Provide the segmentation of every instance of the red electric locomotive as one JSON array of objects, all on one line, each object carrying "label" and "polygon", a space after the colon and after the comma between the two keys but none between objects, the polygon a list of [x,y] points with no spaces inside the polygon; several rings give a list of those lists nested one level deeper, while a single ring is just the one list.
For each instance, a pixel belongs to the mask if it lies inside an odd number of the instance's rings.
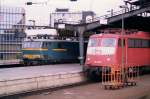
[{"label": "red electric locomotive", "polygon": [[[150,33],[140,31],[128,34],[127,34],[125,30],[126,35],[121,36],[121,31],[120,33],[116,32],[113,34],[107,33],[109,34],[96,34],[91,36],[89,40],[87,51],[86,61],[85,62],[85,70],[88,75],[88,77],[96,77],[101,74],[102,67],[104,67],[105,66],[107,70],[111,69],[111,65],[115,66],[115,65],[117,66],[122,64],[122,58],[123,56],[125,66],[129,66],[127,67],[134,66],[139,66],[142,68],[146,67],[150,67]],[[121,53],[123,52],[124,54]],[[123,47],[123,51],[122,49]]]}]

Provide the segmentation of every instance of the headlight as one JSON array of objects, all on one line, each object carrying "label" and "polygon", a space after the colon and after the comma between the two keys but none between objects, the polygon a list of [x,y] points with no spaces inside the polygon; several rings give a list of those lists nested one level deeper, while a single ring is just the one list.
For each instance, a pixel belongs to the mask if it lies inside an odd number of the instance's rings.
[{"label": "headlight", "polygon": [[88,62],[90,59],[91,58],[87,58]]},{"label": "headlight", "polygon": [[110,61],[110,58],[105,59],[108,61]]}]

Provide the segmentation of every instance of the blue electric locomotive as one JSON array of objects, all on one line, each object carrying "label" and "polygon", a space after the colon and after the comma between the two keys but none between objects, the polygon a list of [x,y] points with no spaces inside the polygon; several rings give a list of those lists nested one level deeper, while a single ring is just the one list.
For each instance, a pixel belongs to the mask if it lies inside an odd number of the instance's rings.
[{"label": "blue electric locomotive", "polygon": [[[46,64],[52,63],[56,63],[73,62],[79,62],[79,58],[78,60],[79,54],[79,41],[75,40],[67,39],[59,39],[53,38],[41,39],[37,38],[39,39],[29,39],[24,41],[22,51],[22,59],[23,64],[28,65]],[[86,50],[87,43],[85,43],[85,48]]]}]

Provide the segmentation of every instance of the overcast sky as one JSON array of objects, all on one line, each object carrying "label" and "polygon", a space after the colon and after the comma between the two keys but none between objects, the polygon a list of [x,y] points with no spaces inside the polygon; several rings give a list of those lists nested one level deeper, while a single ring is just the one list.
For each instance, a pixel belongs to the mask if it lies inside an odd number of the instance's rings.
[{"label": "overcast sky", "polygon": [[[121,5],[123,4],[123,0],[79,0],[76,2],[71,2],[68,0],[0,0],[0,3],[1,5],[10,6],[24,7],[26,11],[26,20],[36,19],[36,24],[40,24],[44,25],[49,24],[49,16],[50,12],[55,12],[53,11],[57,8],[69,8],[73,10],[74,11],[84,11],[91,10],[93,11],[100,16],[101,15],[108,14],[107,10],[114,9],[115,11],[119,10],[119,5]],[[48,1],[47,4],[45,4],[31,5],[29,6],[25,5],[25,2],[29,2],[27,1],[38,2],[43,2]]]}]

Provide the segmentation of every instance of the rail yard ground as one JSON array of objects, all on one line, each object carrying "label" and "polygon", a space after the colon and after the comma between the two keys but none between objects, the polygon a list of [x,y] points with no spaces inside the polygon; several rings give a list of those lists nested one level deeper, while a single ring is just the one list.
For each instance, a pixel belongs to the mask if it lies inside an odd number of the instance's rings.
[{"label": "rail yard ground", "polygon": [[13,97],[13,96],[3,98],[6,99],[150,99],[150,75],[143,75],[145,76],[140,76],[139,80],[137,84],[137,86],[131,87],[127,87],[122,89],[112,90],[105,90],[102,85],[101,82],[92,83],[82,84],[80,86],[76,86],[64,88],[59,90],[53,90],[53,91],[50,89],[46,91],[38,93],[32,93],[24,95],[17,96]]}]

